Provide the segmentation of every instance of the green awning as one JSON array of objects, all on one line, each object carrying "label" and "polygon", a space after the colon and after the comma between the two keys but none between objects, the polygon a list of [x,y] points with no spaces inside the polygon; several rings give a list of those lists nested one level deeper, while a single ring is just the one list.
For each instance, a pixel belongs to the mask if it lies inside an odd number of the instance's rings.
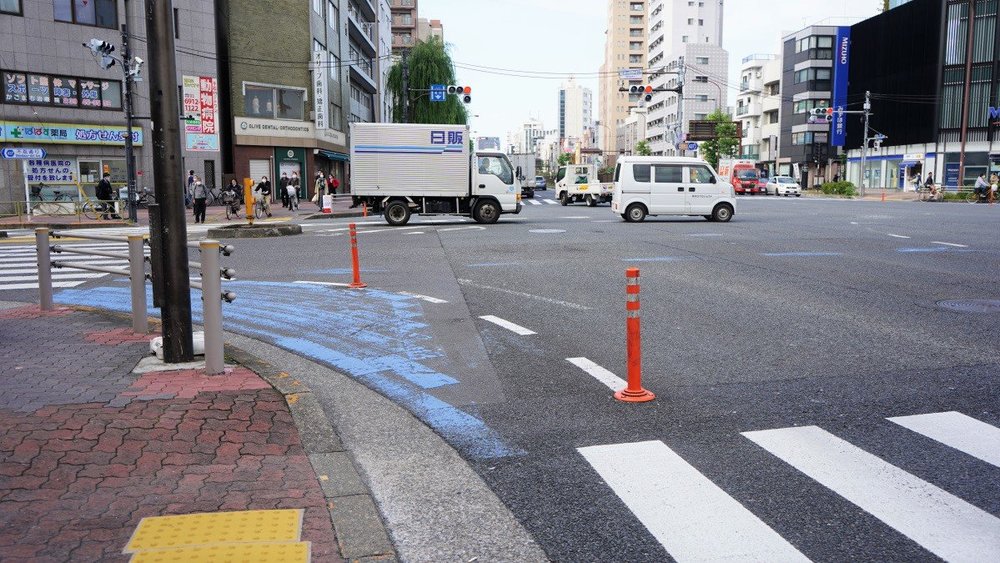
[{"label": "green awning", "polygon": [[350,156],[346,154],[342,153],[336,152],[320,149],[318,149],[320,155],[330,160],[339,161],[350,162]]}]

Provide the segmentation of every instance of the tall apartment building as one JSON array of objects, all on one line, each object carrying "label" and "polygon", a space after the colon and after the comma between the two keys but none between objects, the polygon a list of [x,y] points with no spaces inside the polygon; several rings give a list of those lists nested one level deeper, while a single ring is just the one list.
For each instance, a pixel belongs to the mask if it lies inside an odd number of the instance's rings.
[{"label": "tall apartment building", "polygon": [[642,76],[630,82],[619,80],[619,70],[645,71],[648,43],[647,0],[608,0],[608,7],[604,62],[600,69],[599,96],[600,114],[599,145],[604,151],[607,162],[612,163],[617,154],[632,148],[619,146],[616,139],[618,127],[622,125],[631,110],[639,106],[639,97],[620,91],[620,87],[642,82]]},{"label": "tall apartment building", "polygon": [[591,90],[580,85],[572,78],[561,86],[559,93],[559,134],[562,139],[574,139],[578,142],[584,138],[587,130],[593,126],[592,112],[593,108],[593,96]]},{"label": "tall apartment building", "polygon": [[[0,142],[6,147],[44,148],[48,155],[43,159],[0,161],[0,212],[11,211],[14,202],[27,201],[33,188],[46,184],[41,196],[51,200],[54,189],[75,196],[78,182],[88,196],[94,197],[94,186],[106,171],[115,185],[125,186],[127,178],[124,148],[123,77],[121,65],[102,70],[90,50],[81,45],[95,38],[115,44],[117,54],[122,53],[120,25],[126,24],[134,37],[145,37],[145,12],[140,6],[132,6],[127,20],[124,0],[72,4],[69,0],[0,1],[0,71],[5,87],[0,100]],[[221,184],[220,147],[220,122],[216,54],[216,21],[213,6],[199,0],[174,0],[179,25],[175,35],[178,91],[176,101],[186,117],[182,145],[184,170],[194,169],[209,185]],[[138,187],[155,185],[149,120],[135,120],[133,137]],[[138,82],[132,97],[135,116],[150,116],[148,82]],[[131,41],[133,55],[149,61],[144,40]]]},{"label": "tall apartment building", "polygon": [[648,104],[647,129],[647,140],[654,155],[682,155],[686,152],[678,148],[678,143],[683,140],[689,121],[706,118],[714,109],[727,108],[728,53],[720,47],[723,37],[723,18],[724,0],[651,0],[649,8],[649,43],[647,64],[653,74],[650,83],[655,88],[678,88],[680,71],[685,73],[683,99],[675,92],[656,92]]},{"label": "tall apartment building", "polygon": [[781,62],[776,54],[754,54],[743,58],[741,67],[739,89],[734,108],[734,119],[742,124],[743,137],[741,141],[740,158],[759,160],[762,168],[770,170],[777,151],[777,131],[779,127]]},{"label": "tall apartment building", "polygon": [[426,41],[433,37],[440,39],[443,44],[444,41],[444,34],[442,21],[438,19],[433,19],[429,20],[425,18],[418,18],[417,22],[417,38],[421,41]]},{"label": "tall apartment building", "polygon": [[378,110],[377,122],[392,122],[392,98],[388,86],[388,76],[393,64],[392,53],[393,36],[392,31],[392,14],[390,0],[377,0],[377,54],[376,63],[378,79]]},{"label": "tall apartment building", "polygon": [[411,48],[417,42],[417,24],[418,20],[417,11],[417,0],[391,0],[392,24],[392,28],[393,40],[392,45],[394,52],[398,52],[402,49]]}]

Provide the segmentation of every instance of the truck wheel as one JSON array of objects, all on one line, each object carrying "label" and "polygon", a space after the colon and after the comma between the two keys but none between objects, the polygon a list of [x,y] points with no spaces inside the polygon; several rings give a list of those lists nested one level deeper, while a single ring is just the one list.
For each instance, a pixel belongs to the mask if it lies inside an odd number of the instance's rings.
[{"label": "truck wheel", "polygon": [[388,224],[394,226],[400,226],[404,225],[409,221],[411,214],[410,210],[406,203],[401,201],[393,201],[387,205],[384,214],[385,219]]},{"label": "truck wheel", "polygon": [[561,205],[563,206],[567,206],[569,202],[569,197],[566,192],[563,192],[559,194],[559,200]]},{"label": "truck wheel", "polygon": [[728,222],[733,216],[733,208],[727,204],[723,203],[716,206],[713,210],[712,216],[714,221],[719,222]]},{"label": "truck wheel", "polygon": [[626,221],[631,223],[643,221],[647,214],[646,210],[640,203],[634,203],[627,208],[624,216]]},{"label": "truck wheel", "polygon": [[597,202],[592,195],[587,195],[586,198],[586,202],[589,207],[595,207],[597,206]]},{"label": "truck wheel", "polygon": [[474,213],[474,218],[478,223],[485,224],[492,224],[497,222],[501,213],[501,209],[495,201],[487,200],[479,203],[476,207]]}]

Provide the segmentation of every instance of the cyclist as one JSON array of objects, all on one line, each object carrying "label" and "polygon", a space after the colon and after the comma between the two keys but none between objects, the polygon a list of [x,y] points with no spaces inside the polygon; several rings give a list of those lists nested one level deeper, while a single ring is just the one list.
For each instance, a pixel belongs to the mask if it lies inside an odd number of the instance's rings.
[{"label": "cyclist", "polygon": [[110,180],[110,173],[105,172],[102,178],[96,187],[95,192],[96,198],[102,203],[102,218],[106,220],[109,219],[120,219],[121,217],[115,212],[114,201],[114,190]]},{"label": "cyclist", "polygon": [[272,189],[271,184],[267,176],[263,176],[260,182],[254,190],[260,193],[263,210],[269,218],[273,215],[270,210],[270,197],[272,193]]},{"label": "cyclist", "polygon": [[975,185],[974,190],[977,195],[979,200],[986,199],[990,186],[985,179],[985,173],[980,174],[976,181]]}]

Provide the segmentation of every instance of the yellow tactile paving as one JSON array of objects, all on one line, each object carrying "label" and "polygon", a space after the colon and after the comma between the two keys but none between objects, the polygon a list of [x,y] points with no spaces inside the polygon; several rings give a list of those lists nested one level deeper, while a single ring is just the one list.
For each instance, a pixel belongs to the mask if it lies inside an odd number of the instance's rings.
[{"label": "yellow tactile paving", "polygon": [[309,541],[296,543],[266,544],[231,544],[197,547],[182,547],[159,550],[141,551],[134,554],[130,560],[131,563],[197,563],[244,562],[252,561],[256,563],[309,563],[311,558],[311,549]]},{"label": "yellow tactile paving", "polygon": [[210,546],[233,543],[296,542],[300,541],[303,511],[299,509],[205,513],[145,518],[140,522],[124,550],[127,554],[145,550],[197,546]]}]

